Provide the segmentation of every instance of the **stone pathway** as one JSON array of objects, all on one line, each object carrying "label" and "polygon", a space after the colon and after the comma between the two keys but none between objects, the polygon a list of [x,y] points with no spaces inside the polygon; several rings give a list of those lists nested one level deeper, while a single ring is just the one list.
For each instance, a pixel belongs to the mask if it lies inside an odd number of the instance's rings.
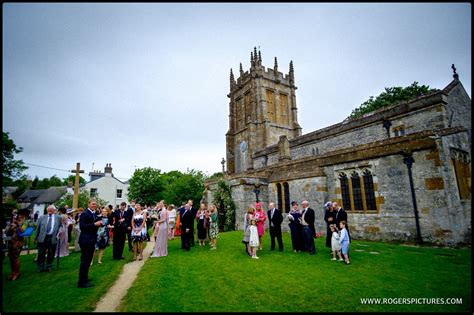
[{"label": "stone pathway", "polygon": [[147,244],[143,251],[143,260],[141,260],[130,262],[124,265],[121,273],[116,281],[113,285],[108,291],[100,300],[96,306],[95,312],[116,312],[117,307],[120,305],[122,299],[126,294],[128,290],[136,279],[139,272],[144,263],[149,257],[153,250],[155,243],[152,237],[150,242],[147,242]]}]

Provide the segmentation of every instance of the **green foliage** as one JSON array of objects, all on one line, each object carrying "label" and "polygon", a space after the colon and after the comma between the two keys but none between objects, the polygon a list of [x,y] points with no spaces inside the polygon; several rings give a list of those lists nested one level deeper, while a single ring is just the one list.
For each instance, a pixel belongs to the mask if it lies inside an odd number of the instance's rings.
[{"label": "green foliage", "polygon": [[[69,182],[72,183],[73,186],[75,182],[75,175],[71,175],[63,179],[62,185],[67,186]],[[79,176],[79,185],[82,185],[86,183],[86,181],[83,177]]]},{"label": "green foliage", "polygon": [[217,185],[218,185],[218,189],[213,195],[213,202],[216,206],[218,210],[218,215],[219,229],[223,231],[231,231],[235,230],[235,217],[236,207],[234,202],[231,196],[231,188],[224,180],[220,180]]},{"label": "green foliage", "polygon": [[163,174],[164,181],[166,184],[164,194],[164,200],[168,203],[172,203],[178,206],[183,202],[192,199],[196,204],[199,203],[203,195],[205,176],[203,172],[194,170],[188,170],[185,174],[178,171],[174,171]]},{"label": "green foliage", "polygon": [[136,200],[136,202],[149,205],[154,204],[158,201],[163,199],[164,182],[163,183],[161,170],[148,167],[140,169],[136,169],[129,182],[128,200]]},{"label": "green foliage", "polygon": [[129,182],[130,183],[128,196],[129,200],[135,199],[138,203],[152,205],[161,200],[165,200],[168,204],[172,203],[178,206],[184,201],[191,199],[197,203],[201,200],[204,188],[204,181],[206,178],[203,172],[194,170],[189,170],[185,173],[178,171],[171,171],[167,173],[163,173],[158,169],[148,168],[136,169],[133,175]]},{"label": "green foliage", "polygon": [[3,132],[2,145],[2,167],[3,187],[9,186],[8,179],[13,180],[19,178],[22,174],[28,167],[23,164],[25,163],[21,160],[15,160],[14,155],[23,151],[23,147],[17,147],[12,139],[10,139],[8,132]]},{"label": "green foliage", "polygon": [[395,87],[385,88],[385,91],[376,97],[370,96],[368,100],[361,104],[358,108],[354,109],[348,118],[350,119],[360,117],[366,114],[374,111],[381,108],[389,106],[404,100],[408,100],[437,90],[438,89],[432,89],[428,86],[425,85],[419,86],[416,80],[413,84],[405,88],[401,87]]},{"label": "green foliage", "polygon": [[216,179],[220,179],[224,177],[224,174],[221,172],[217,172],[213,174],[207,179],[211,180]]},{"label": "green foliage", "polygon": [[[87,208],[89,199],[90,199],[90,192],[84,189],[79,189],[78,198],[78,207],[81,207],[85,209]],[[66,194],[66,195],[56,202],[55,205],[58,208],[63,206],[67,204],[70,208],[72,208],[73,202],[73,194]],[[103,206],[108,205],[107,201],[101,199],[98,195],[94,197],[97,201],[98,206]]]},{"label": "green foliage", "polygon": [[[45,178],[37,181],[35,185],[35,180],[33,180],[32,187],[32,189],[45,189],[52,187],[64,186],[63,181],[58,176],[54,175],[49,178]],[[33,187],[34,184],[34,188]]]}]

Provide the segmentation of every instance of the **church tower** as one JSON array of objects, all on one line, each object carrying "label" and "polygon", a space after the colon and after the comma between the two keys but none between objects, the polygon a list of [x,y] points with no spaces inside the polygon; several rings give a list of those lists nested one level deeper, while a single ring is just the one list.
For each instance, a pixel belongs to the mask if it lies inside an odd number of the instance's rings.
[{"label": "church tower", "polygon": [[238,173],[253,169],[253,162],[252,155],[256,152],[278,143],[280,136],[286,136],[289,140],[301,135],[301,128],[298,123],[295,91],[297,87],[295,85],[293,64],[290,60],[288,75],[278,71],[278,62],[275,56],[273,68],[265,68],[262,64],[261,52],[255,46],[254,51],[250,53],[251,66],[249,71],[244,72],[240,63],[239,75],[236,81],[232,69],[230,71],[230,92],[227,96],[229,97],[229,129],[226,135],[227,170],[229,174]]}]

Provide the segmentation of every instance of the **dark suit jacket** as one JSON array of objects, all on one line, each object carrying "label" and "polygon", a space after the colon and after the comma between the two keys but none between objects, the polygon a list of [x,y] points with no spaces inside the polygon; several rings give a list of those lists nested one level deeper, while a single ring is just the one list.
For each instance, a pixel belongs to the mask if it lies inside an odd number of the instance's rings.
[{"label": "dark suit jacket", "polygon": [[122,233],[126,232],[127,226],[128,228],[129,214],[128,212],[125,208],[123,212],[123,217],[124,221],[121,223],[119,222],[121,213],[121,210],[115,211],[114,210],[113,217],[114,232]]},{"label": "dark suit jacket", "polygon": [[314,223],[315,219],[315,213],[313,209],[312,208],[308,208],[305,213],[304,216],[306,223],[308,223],[309,227],[311,230],[313,235],[316,235]]},{"label": "dark suit jacket", "polygon": [[347,224],[347,213],[343,208],[339,208],[341,209],[336,213],[336,217],[335,222],[338,229],[340,229],[339,223],[342,221],[346,221]]},{"label": "dark suit jacket", "polygon": [[278,209],[275,209],[274,214],[272,219],[271,216],[272,209],[271,209],[267,211],[267,217],[269,220],[269,228],[273,223],[273,227],[278,230],[279,229],[281,229],[281,224],[283,220],[283,217],[281,213]]},{"label": "dark suit jacket", "polygon": [[86,246],[95,246],[97,239],[97,235],[98,227],[93,224],[96,222],[96,216],[92,213],[89,208],[84,210],[80,217],[80,229],[81,231],[79,239],[79,244],[81,247]]},{"label": "dark suit jacket", "polygon": [[193,225],[195,216],[194,217],[189,209],[188,211],[184,212],[181,218],[181,221],[180,221],[182,225],[181,228],[183,232],[187,228],[191,230],[192,230]]}]

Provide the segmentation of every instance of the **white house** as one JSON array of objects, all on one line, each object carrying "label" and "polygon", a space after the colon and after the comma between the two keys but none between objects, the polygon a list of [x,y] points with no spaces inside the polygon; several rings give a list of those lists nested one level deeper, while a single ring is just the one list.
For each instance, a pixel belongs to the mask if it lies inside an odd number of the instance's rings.
[{"label": "white house", "polygon": [[89,182],[81,186],[80,189],[88,191],[92,197],[96,196],[107,201],[107,203],[113,205],[114,207],[124,201],[128,203],[128,190],[129,184],[121,181],[114,177],[112,171],[111,163],[107,163],[103,173],[99,171],[90,172],[89,174],[90,178]]}]

